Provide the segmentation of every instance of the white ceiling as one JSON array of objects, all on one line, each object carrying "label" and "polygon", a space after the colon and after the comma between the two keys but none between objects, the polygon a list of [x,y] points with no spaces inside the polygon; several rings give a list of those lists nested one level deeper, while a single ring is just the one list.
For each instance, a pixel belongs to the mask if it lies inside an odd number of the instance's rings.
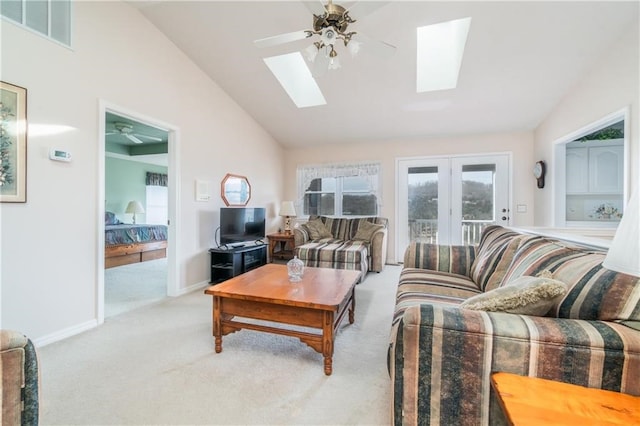
[{"label": "white ceiling", "polygon": [[[345,48],[339,50],[342,68],[317,79],[328,105],[299,109],[295,106],[264,63],[262,58],[301,50],[312,43],[309,39],[263,49],[256,48],[252,40],[312,28],[312,15],[301,1],[242,1],[230,2],[208,1],[134,1],[133,5],[181,49],[284,146],[295,147],[318,144],[332,144],[405,139],[425,139],[436,136],[533,130],[632,23],[638,21],[638,1],[624,2],[486,2],[480,1],[460,2],[394,1],[387,4],[350,25],[348,29],[397,46],[397,51],[390,60],[363,53],[352,59]],[[416,28],[422,26],[470,16],[472,20],[457,89],[416,94]],[[347,7],[355,2],[335,2]]]}]

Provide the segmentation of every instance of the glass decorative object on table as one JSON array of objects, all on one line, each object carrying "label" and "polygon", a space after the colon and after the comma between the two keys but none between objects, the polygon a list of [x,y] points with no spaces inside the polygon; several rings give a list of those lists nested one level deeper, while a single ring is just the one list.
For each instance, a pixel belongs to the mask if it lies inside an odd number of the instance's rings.
[{"label": "glass decorative object on table", "polygon": [[294,254],[294,258],[287,262],[287,266],[289,281],[292,282],[298,282],[302,279],[304,271],[304,262],[299,259]]}]

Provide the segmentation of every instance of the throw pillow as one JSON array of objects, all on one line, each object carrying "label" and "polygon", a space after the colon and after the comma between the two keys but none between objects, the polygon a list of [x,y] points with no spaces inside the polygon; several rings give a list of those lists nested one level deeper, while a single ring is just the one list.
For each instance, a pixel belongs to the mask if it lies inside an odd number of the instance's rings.
[{"label": "throw pillow", "polygon": [[309,231],[309,236],[311,240],[315,240],[325,238],[333,238],[331,233],[320,219],[315,219],[307,222],[306,225]]},{"label": "throw pillow", "polygon": [[362,240],[370,242],[375,232],[384,228],[383,225],[376,224],[366,221],[361,222],[357,231],[353,239],[356,240]]},{"label": "throw pillow", "polygon": [[560,281],[547,277],[521,276],[504,286],[472,297],[463,302],[460,307],[467,309],[510,313],[537,316],[544,316],[567,291],[567,285]]}]

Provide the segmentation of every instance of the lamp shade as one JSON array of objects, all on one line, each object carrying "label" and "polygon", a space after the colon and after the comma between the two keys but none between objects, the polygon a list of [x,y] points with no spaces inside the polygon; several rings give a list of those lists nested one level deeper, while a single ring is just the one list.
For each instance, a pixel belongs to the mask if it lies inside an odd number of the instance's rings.
[{"label": "lamp shade", "polygon": [[135,214],[140,213],[144,213],[145,211],[141,203],[137,201],[130,201],[127,206],[125,212],[126,213],[131,213]]},{"label": "lamp shade", "polygon": [[293,201],[283,201],[281,205],[279,216],[285,216],[294,217],[297,215],[296,214]]},{"label": "lamp shade", "polygon": [[640,276],[640,198],[636,190],[624,211],[622,219],[618,227],[607,255],[603,263],[605,268],[635,276]]}]

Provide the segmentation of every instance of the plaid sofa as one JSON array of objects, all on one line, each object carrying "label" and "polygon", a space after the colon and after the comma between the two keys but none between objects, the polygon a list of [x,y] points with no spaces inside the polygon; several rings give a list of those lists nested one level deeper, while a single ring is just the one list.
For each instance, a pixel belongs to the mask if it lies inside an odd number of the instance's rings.
[{"label": "plaid sofa", "polygon": [[0,394],[2,398],[2,409],[0,418],[2,425],[37,425],[39,420],[39,378],[37,356],[36,351],[31,340],[20,333],[10,330],[2,329],[0,333]]},{"label": "plaid sofa", "polygon": [[[555,239],[523,234],[498,226],[490,226],[484,230],[478,246],[442,246],[413,242],[405,252],[403,269],[400,276],[392,325],[388,364],[393,386],[392,416],[394,424],[489,425],[504,424],[504,418],[490,386],[490,373],[501,371],[627,393],[640,396],[640,279],[606,269],[602,265],[606,252],[577,246]],[[553,278],[567,283],[569,290],[547,315],[542,317],[462,309],[457,306],[468,297],[500,287],[520,276],[534,276],[545,270],[552,272]]]},{"label": "plaid sofa", "polygon": [[[311,216],[308,220],[320,219],[333,236],[329,238],[312,240],[306,224],[302,224],[294,230],[294,235],[296,248],[295,252],[298,258],[304,262],[306,266],[340,269],[361,270],[361,281],[368,271],[382,272],[386,262],[388,225],[388,219],[380,217],[342,218],[337,218],[325,216]],[[383,228],[375,232],[370,241],[358,240],[354,239],[362,222],[366,222],[383,226]]]}]

